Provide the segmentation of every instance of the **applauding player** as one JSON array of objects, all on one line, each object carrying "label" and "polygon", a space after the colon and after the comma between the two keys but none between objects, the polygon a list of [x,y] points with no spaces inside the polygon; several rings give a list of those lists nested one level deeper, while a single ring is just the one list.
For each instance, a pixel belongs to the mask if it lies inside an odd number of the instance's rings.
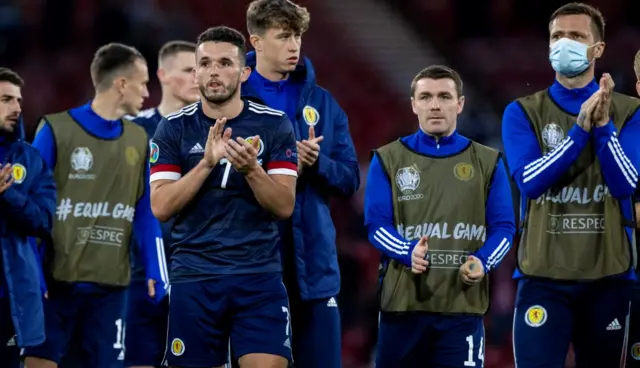
[{"label": "applauding player", "polygon": [[360,173],[354,145],[350,135],[347,116],[331,93],[317,84],[315,70],[310,59],[301,55],[303,36],[309,27],[310,15],[307,9],[288,0],[254,0],[247,8],[246,21],[251,43],[255,50],[247,55],[247,64],[253,71],[242,89],[243,95],[258,98],[272,108],[285,111],[293,124],[298,146],[298,172],[296,208],[291,218],[279,224],[284,270],[284,281],[290,296],[293,336],[293,355],[297,366],[307,368],[341,368],[341,325],[337,298],[340,291],[340,274],[336,245],[336,233],[329,206],[331,198],[347,199],[357,191],[360,183]]},{"label": "applauding player", "polygon": [[297,160],[296,143],[291,123],[284,113],[241,98],[239,85],[249,77],[250,69],[245,66],[245,39],[238,31],[225,27],[208,29],[198,37],[196,52],[196,76],[202,101],[186,107],[162,120],[153,139],[151,163],[152,209],[157,218],[164,221],[176,216],[173,232],[171,275],[173,283],[171,297],[180,303],[170,303],[170,313],[166,364],[176,367],[219,367],[227,362],[228,343],[230,338],[241,367],[286,367],[291,355],[290,325],[287,293],[282,282],[280,258],[277,247],[278,236],[276,219],[289,217],[294,209]]},{"label": "applauding player", "polygon": [[598,10],[587,4],[571,3],[558,8],[552,15],[549,24],[549,57],[556,79],[550,87],[514,101],[507,106],[503,115],[502,132],[508,166],[521,194],[522,229],[517,253],[518,261],[514,278],[518,279],[513,332],[515,361],[518,368],[560,367],[564,365],[569,345],[573,344],[578,367],[619,367],[627,344],[628,318],[637,252],[633,235],[634,221],[632,197],[637,187],[640,159],[637,144],[640,133],[640,103],[637,99],[615,92],[612,78],[604,73],[599,84],[595,79],[595,66],[605,49],[605,20]]},{"label": "applauding player", "polygon": [[507,171],[498,151],[468,139],[457,132],[457,118],[464,108],[463,82],[458,73],[447,66],[432,65],[418,73],[411,84],[411,100],[413,111],[418,117],[419,129],[416,133],[399,139],[376,150],[369,169],[365,199],[365,222],[371,243],[382,252],[379,325],[376,368],[461,367],[484,367],[484,345],[483,315],[488,311],[490,299],[488,273],[497,267],[508,252],[515,232],[515,221]]}]

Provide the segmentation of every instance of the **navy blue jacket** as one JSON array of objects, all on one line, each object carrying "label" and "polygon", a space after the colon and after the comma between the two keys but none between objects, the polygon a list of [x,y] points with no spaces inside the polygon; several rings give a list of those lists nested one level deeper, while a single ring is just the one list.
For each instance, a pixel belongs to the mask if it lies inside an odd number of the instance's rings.
[{"label": "navy blue jacket", "polygon": [[42,273],[37,252],[34,248],[35,242],[30,242],[28,237],[47,237],[51,230],[56,203],[56,189],[54,180],[51,172],[35,148],[23,141],[24,133],[21,125],[14,135],[2,135],[0,161],[2,165],[9,163],[13,165],[14,183],[0,195],[0,244],[2,257],[3,297],[9,297],[12,320],[16,331],[18,347],[36,346],[45,341],[44,318],[42,299]]},{"label": "navy blue jacket", "polygon": [[[308,139],[309,126],[314,126],[316,136],[324,135],[324,139],[320,144],[320,155],[314,166],[304,170],[298,181],[295,209],[290,220],[290,237],[281,233],[282,240],[291,242],[294,254],[295,269],[301,300],[321,299],[336,296],[340,290],[340,277],[336,247],[336,232],[330,215],[329,200],[331,196],[344,197],[352,196],[358,189],[360,184],[359,167],[353,143],[349,132],[347,116],[330,93],[316,84],[316,75],[310,60],[304,57],[304,63],[298,66],[290,76],[291,81],[300,81],[300,90],[295,117],[291,117],[297,141]],[[243,83],[242,88],[243,95],[264,101],[259,91],[249,83]],[[256,54],[252,52],[247,55],[247,65],[255,71],[256,61]]]}]

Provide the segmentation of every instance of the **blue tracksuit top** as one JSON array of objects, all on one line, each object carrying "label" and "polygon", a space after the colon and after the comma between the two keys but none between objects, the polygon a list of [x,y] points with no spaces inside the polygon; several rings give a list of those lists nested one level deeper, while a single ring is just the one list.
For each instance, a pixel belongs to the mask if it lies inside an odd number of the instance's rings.
[{"label": "blue tracksuit top", "polygon": [[[411,267],[411,252],[420,239],[409,242],[402,237],[394,226],[393,203],[391,184],[382,166],[374,155],[370,164],[366,187],[364,214],[369,240],[383,255],[383,260],[394,259],[408,267]],[[473,254],[483,263],[486,273],[498,266],[511,247],[516,228],[512,197],[508,176],[503,160],[499,159],[490,186],[489,194],[486,202],[485,215],[487,223],[487,236],[484,245]],[[417,152],[433,156],[448,156],[457,154],[468,147],[471,140],[455,132],[450,136],[437,139],[418,130],[418,132],[401,139],[408,147]]]},{"label": "blue tracksuit top", "polygon": [[[637,186],[640,167],[640,112],[636,112],[618,135],[612,121],[602,127],[593,127],[589,133],[576,124],[570,129],[562,146],[543,156],[537,137],[525,113],[515,100],[507,106],[503,116],[502,135],[507,161],[511,174],[521,193],[521,218],[524,218],[527,199],[536,199],[549,190],[561,176],[575,161],[590,140],[595,144],[596,152],[602,168],[602,174],[612,196],[619,201],[625,218],[632,219],[632,198]],[[573,115],[578,115],[582,104],[599,89],[598,83],[594,80],[584,88],[568,89],[556,81],[549,89],[550,96],[561,108]],[[525,166],[537,162],[548,161],[540,170],[525,173]],[[624,277],[634,279],[634,271],[630,270]],[[626,228],[627,235],[631,240],[633,229]],[[517,268],[513,278],[523,277]]]}]

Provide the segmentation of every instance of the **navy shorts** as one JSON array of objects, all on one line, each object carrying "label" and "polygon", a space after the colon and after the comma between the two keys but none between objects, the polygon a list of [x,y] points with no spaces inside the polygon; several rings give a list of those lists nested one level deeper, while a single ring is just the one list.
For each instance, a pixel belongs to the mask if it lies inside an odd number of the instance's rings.
[{"label": "navy shorts", "polygon": [[461,316],[424,313],[394,313],[380,312],[379,329],[376,356],[376,368],[414,368],[431,367],[446,368],[483,367],[485,346],[483,321],[481,316]]},{"label": "navy shorts", "polygon": [[12,368],[18,368],[20,365],[20,350],[17,344],[13,321],[12,320],[9,299],[3,296],[0,300],[0,362],[2,363],[1,367]]},{"label": "navy shorts", "polygon": [[157,366],[161,365],[166,346],[167,330],[167,321],[169,313],[169,301],[167,297],[158,303],[149,300],[146,281],[132,281],[128,289],[124,365],[125,367],[138,366]]},{"label": "navy shorts", "polygon": [[611,367],[620,367],[624,362],[627,345],[627,333],[630,304],[631,282],[619,279],[611,279],[589,282],[557,282],[539,279],[526,278],[519,281],[514,314],[514,350],[516,365],[520,368],[564,367],[566,357],[570,343],[573,343],[577,366],[598,368]]},{"label": "navy shorts", "polygon": [[341,332],[340,315],[336,297],[316,300],[301,301],[291,297],[291,312],[293,332],[293,357],[296,367],[313,368],[342,368],[341,357]]},{"label": "navy shorts", "polygon": [[233,347],[235,360],[246,354],[259,353],[277,355],[291,360],[291,324],[287,294],[279,274],[222,275],[202,281],[171,284],[169,323],[165,361],[170,366],[178,366],[182,368],[208,368],[214,366],[220,366],[228,362],[229,341]]},{"label": "navy shorts", "polygon": [[633,284],[630,320],[628,343],[627,360],[626,368],[640,368],[640,280],[638,280]]},{"label": "navy shorts", "polygon": [[122,368],[124,356],[124,347],[123,340],[124,334],[123,311],[126,289],[119,288],[95,287],[88,289],[72,288],[68,286],[49,288],[49,298],[44,300],[45,324],[46,339],[44,343],[36,347],[25,348],[24,355],[28,357],[36,357],[52,361],[59,364],[70,349],[70,345],[75,341],[79,342],[81,366],[96,368]]}]

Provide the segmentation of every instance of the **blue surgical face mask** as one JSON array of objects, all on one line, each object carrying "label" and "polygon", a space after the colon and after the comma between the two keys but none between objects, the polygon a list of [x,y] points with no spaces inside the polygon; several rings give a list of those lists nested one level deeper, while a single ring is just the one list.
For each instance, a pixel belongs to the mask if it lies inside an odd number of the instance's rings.
[{"label": "blue surgical face mask", "polygon": [[578,75],[585,71],[590,66],[590,61],[588,60],[587,51],[590,46],[568,38],[562,38],[550,45],[550,50],[549,59],[554,70],[564,76],[571,77]]}]

